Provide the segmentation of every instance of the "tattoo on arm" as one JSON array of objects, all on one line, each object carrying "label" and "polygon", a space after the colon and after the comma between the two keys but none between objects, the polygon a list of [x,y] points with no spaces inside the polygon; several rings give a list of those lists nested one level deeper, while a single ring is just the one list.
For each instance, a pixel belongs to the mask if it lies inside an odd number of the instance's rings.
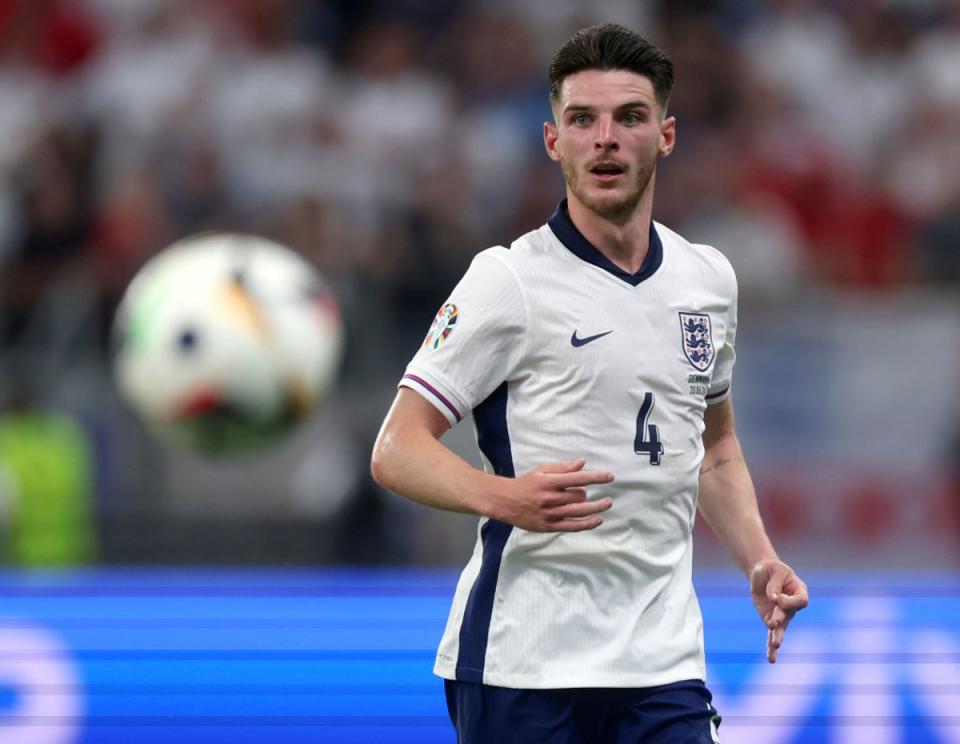
[{"label": "tattoo on arm", "polygon": [[739,457],[732,458],[720,458],[716,460],[711,464],[703,466],[700,471],[700,475],[703,475],[713,470],[718,469],[734,461],[743,461],[743,458]]}]

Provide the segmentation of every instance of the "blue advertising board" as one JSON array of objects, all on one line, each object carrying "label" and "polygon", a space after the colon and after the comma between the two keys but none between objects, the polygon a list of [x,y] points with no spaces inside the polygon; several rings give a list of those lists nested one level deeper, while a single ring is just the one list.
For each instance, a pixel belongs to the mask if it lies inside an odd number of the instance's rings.
[{"label": "blue advertising board", "polygon": [[[431,673],[434,651],[445,620],[456,576],[448,571],[380,570],[98,570],[63,573],[0,572],[0,741],[11,744],[68,744],[252,742],[407,742],[452,744],[455,739],[447,718],[441,684]],[[722,716],[721,741],[808,744],[816,742],[960,743],[960,578],[943,574],[811,576],[812,606],[794,621],[776,666],[764,661],[765,630],[753,611],[742,576],[724,574],[698,577],[697,586],[704,612],[710,686]]]}]

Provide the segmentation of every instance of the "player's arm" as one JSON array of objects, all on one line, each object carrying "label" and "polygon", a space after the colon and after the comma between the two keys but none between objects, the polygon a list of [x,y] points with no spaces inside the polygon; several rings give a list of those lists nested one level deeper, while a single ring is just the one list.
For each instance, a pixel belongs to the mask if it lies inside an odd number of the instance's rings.
[{"label": "player's arm", "polygon": [[449,426],[447,419],[418,393],[402,387],[385,419],[373,449],[371,468],[374,479],[387,489],[425,505],[445,510],[486,516],[531,531],[581,531],[595,528],[603,521],[599,514],[612,506],[611,498],[587,501],[585,487],[594,484],[611,482],[613,475],[607,472],[583,470],[584,460],[545,465],[517,478],[507,478],[488,474],[474,467],[438,441]]},{"label": "player's arm", "polygon": [[699,510],[739,566],[750,579],[752,597],[758,612],[768,628],[767,657],[772,664],[775,660],[787,626],[795,613],[808,604],[808,593],[806,585],[793,570],[779,559],[764,529],[754,488],[735,429],[732,400],[728,398],[707,408],[703,438],[705,452],[700,475]]}]

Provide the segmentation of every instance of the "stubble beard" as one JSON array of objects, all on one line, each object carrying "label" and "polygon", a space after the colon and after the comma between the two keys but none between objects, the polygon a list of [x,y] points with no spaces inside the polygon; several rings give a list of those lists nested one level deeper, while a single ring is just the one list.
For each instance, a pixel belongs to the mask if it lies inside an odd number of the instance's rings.
[{"label": "stubble beard", "polygon": [[[624,222],[633,214],[649,186],[655,170],[655,160],[640,165],[631,188],[619,199],[604,198],[590,194],[582,182],[581,175],[577,170],[575,165],[561,157],[560,162],[562,173],[568,189],[588,210],[605,220],[620,223]],[[589,172],[585,171],[585,179],[589,179]]]}]

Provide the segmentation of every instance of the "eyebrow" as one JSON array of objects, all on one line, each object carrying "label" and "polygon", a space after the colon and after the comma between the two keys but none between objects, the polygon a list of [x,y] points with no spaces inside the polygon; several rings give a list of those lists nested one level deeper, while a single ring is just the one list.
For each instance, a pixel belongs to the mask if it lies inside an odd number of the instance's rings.
[{"label": "eyebrow", "polygon": [[[614,111],[618,112],[638,108],[652,111],[652,106],[647,102],[640,99],[635,101],[629,101],[616,107]],[[570,104],[562,110],[564,114],[572,112],[587,112],[592,111],[597,107],[585,104]]]}]

